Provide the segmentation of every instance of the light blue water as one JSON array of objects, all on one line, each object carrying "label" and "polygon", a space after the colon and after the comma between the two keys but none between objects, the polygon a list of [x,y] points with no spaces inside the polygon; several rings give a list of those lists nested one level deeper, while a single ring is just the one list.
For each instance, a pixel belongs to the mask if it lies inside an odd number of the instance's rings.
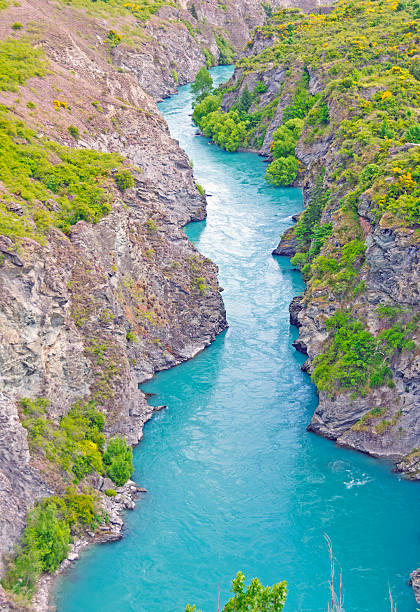
[{"label": "light blue water", "polygon": [[[207,221],[190,225],[186,231],[202,252],[218,263],[230,327],[214,344],[190,362],[160,374],[142,388],[155,394],[153,404],[168,404],[168,410],[158,413],[145,428],[145,439],[135,452],[135,479],[150,491],[126,517],[126,538],[119,543],[91,548],[58,586],[59,612],[182,612],[189,601],[206,612],[216,611],[218,586],[224,603],[231,581],[238,570],[269,584],[286,578],[290,591],[285,611],[327,612],[329,562],[322,534],[329,533],[343,573],[346,612],[388,612],[388,581],[400,612],[414,612],[417,606],[407,581],[409,572],[420,563],[418,510],[420,506],[420,488],[391,474],[389,465],[363,455],[339,448],[305,430],[317,400],[312,383],[300,369],[303,358],[290,346],[297,332],[289,326],[288,303],[304,289],[302,279],[285,258],[273,258],[270,253],[282,231],[291,224],[290,216],[302,208],[300,191],[275,189],[264,184],[264,161],[254,154],[227,154],[196,135],[190,119],[190,96],[188,87],[182,87],[177,95],[159,105],[173,133],[194,162],[195,179],[209,192]],[[229,76],[230,68],[217,68],[213,73],[221,82]]]}]

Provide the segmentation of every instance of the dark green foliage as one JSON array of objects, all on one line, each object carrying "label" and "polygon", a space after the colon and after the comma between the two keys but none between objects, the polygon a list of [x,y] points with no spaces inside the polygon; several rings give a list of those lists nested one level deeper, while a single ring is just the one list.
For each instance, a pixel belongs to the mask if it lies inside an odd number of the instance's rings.
[{"label": "dark green foliage", "polygon": [[124,169],[116,173],[114,177],[119,190],[123,192],[128,189],[134,187],[135,183],[133,176],[128,169]]},{"label": "dark green foliage", "polygon": [[247,86],[246,86],[243,91],[240,98],[239,102],[237,106],[238,111],[242,112],[247,113],[253,102],[253,97],[251,93],[249,91]]},{"label": "dark green foliage", "polygon": [[262,80],[258,80],[255,86],[254,91],[253,93],[256,95],[265,93],[268,89],[268,85],[265,84]]},{"label": "dark green foliage", "polygon": [[191,86],[191,90],[194,96],[195,104],[201,102],[204,98],[212,93],[213,89],[213,81],[211,76],[206,67],[202,67],[197,74],[195,79]]},{"label": "dark green foliage", "polygon": [[312,96],[307,89],[309,81],[309,76],[307,72],[305,72],[294,93],[291,104],[285,107],[282,117],[284,122],[294,118],[304,119],[317,100],[318,96]]},{"label": "dark green foliage", "polygon": [[299,164],[298,160],[293,156],[289,156],[285,157],[280,157],[272,162],[267,169],[265,176],[268,182],[276,186],[288,186],[292,184],[297,177],[298,174]]},{"label": "dark green foliage", "polygon": [[268,2],[262,2],[261,5],[265,12],[267,17],[272,17],[273,13],[273,9],[272,5]]},{"label": "dark green foliage", "polygon": [[79,131],[77,127],[73,125],[71,125],[68,127],[68,131],[75,140],[78,140],[80,136],[80,135]]},{"label": "dark green foliage", "polygon": [[126,483],[129,479],[134,469],[132,462],[132,449],[128,447],[125,439],[118,437],[116,437],[109,440],[109,442],[103,456],[103,460],[108,475],[118,487]]},{"label": "dark green foliage", "polygon": [[[264,587],[258,579],[254,578],[248,586],[245,585],[245,575],[239,571],[232,583],[231,591],[234,596],[223,606],[223,612],[261,612],[266,611],[279,612],[283,609],[287,595],[287,584],[285,581],[269,586]],[[187,605],[184,612],[196,612],[196,606]]]},{"label": "dark green foliage", "polygon": [[198,17],[196,9],[194,4],[192,4],[188,9],[192,16],[198,21]]},{"label": "dark green foliage", "polygon": [[304,211],[300,216],[295,229],[296,234],[298,241],[303,248],[301,249],[307,251],[314,237],[314,228],[318,227],[322,212],[329,200],[329,191],[323,187],[323,182],[324,170],[316,176],[308,204]]},{"label": "dark green foliage", "polygon": [[321,124],[329,124],[329,110],[325,100],[319,100],[319,96],[312,96],[312,106],[308,112],[306,120],[309,125],[315,126]]}]

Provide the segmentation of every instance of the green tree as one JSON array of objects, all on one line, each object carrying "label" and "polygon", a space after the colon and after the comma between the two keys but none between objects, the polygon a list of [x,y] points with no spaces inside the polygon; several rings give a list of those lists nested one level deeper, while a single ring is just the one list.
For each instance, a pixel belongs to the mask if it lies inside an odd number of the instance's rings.
[{"label": "green tree", "polygon": [[299,161],[293,156],[289,156],[287,157],[281,157],[273,161],[269,166],[266,171],[265,177],[268,182],[276,186],[288,186],[292,184],[298,175]]},{"label": "green tree", "polygon": [[126,483],[134,469],[132,462],[132,449],[128,447],[125,439],[118,437],[116,437],[109,440],[109,442],[103,456],[103,462],[106,467],[108,475],[118,487]]},{"label": "green tree", "polygon": [[217,95],[207,95],[201,102],[195,106],[193,114],[193,120],[196,124],[200,126],[200,123],[203,117],[205,117],[219,108],[221,100],[221,97]]},{"label": "green tree", "polygon": [[212,93],[213,87],[213,81],[211,76],[207,68],[203,66],[198,72],[194,81],[191,85],[191,90],[194,96],[195,104],[199,102]]},{"label": "green tree", "polygon": [[[286,600],[287,592],[287,583],[283,581],[273,585],[264,587],[258,579],[254,578],[246,588],[245,583],[245,577],[242,572],[238,572],[237,577],[233,580],[231,591],[234,595],[226,604],[223,609],[223,612],[280,612],[283,608]],[[196,606],[187,605],[184,612],[196,612]]]},{"label": "green tree", "polygon": [[238,110],[247,113],[253,102],[253,97],[249,90],[247,86],[246,85],[241,95],[240,100],[237,106]]},{"label": "green tree", "polygon": [[44,508],[37,506],[29,513],[23,539],[23,545],[29,548],[38,550],[43,571],[51,572],[55,571],[61,562],[68,554],[70,538],[70,531],[69,527],[64,520],[58,518],[56,509],[52,504]]},{"label": "green tree", "polygon": [[275,130],[273,134],[273,142],[271,146],[271,152],[275,160],[281,157],[285,157],[289,155],[293,155],[300,135],[302,131],[304,122],[298,118],[293,118],[288,121]]}]

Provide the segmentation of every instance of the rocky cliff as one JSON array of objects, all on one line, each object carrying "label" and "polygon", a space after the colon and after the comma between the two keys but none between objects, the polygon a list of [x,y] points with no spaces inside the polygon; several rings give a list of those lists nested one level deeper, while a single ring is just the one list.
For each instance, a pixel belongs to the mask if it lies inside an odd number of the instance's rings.
[{"label": "rocky cliff", "polygon": [[[419,296],[419,134],[415,124],[418,116],[418,59],[415,48],[418,24],[409,6],[356,2],[305,17],[296,10],[280,11],[267,26],[259,27],[237,63],[235,73],[223,91],[219,109],[210,105],[198,110],[202,130],[224,146],[257,149],[272,162],[266,174],[277,185],[297,184],[303,187],[305,211],[283,237],[273,254],[291,257],[304,274],[307,284],[304,295],[295,299],[291,307],[291,321],[300,328],[296,348],[309,356],[303,368],[311,374],[319,392],[319,403],[308,428],[340,444],[395,461],[408,478],[420,479],[420,368],[418,344]],[[227,140],[222,127],[227,117],[233,117],[240,137]]]},{"label": "rocky cliff", "polygon": [[[138,385],[158,371],[191,358],[227,326],[215,266],[196,251],[181,229],[182,224],[205,217],[205,198],[197,190],[187,156],[173,139],[151,96],[140,85],[143,79],[111,63],[124,60],[122,48],[114,59],[112,26],[89,10],[44,2],[24,2],[2,9],[0,31],[1,146],[5,155],[1,164],[0,291],[1,382],[0,389],[0,571],[4,574],[4,555],[12,551],[24,528],[27,513],[37,500],[63,493],[70,481],[43,447],[33,443],[33,431],[22,426],[21,398],[48,400],[43,420],[54,428],[75,402],[91,400],[106,419],[105,436],[123,435],[130,444],[136,444],[142,436],[142,425],[153,413]],[[122,524],[112,507],[121,502],[104,496],[104,479],[89,477],[80,483],[96,493],[97,504],[107,507],[118,535]],[[153,93],[167,93],[162,85],[144,63],[141,70]],[[92,196],[84,172],[96,182],[95,164],[107,164],[99,187]],[[157,17],[139,33],[158,56],[153,39],[144,30],[162,27],[166,17]],[[87,212],[84,198],[86,194],[99,214]],[[86,151],[90,157],[81,155],[72,163],[72,150]],[[177,67],[183,80],[191,75],[184,66]],[[2,592],[1,609],[13,607]],[[74,216],[67,227],[61,221],[69,214]],[[187,34],[185,25],[167,23]],[[201,55],[195,59],[195,67],[204,63]],[[188,40],[183,57],[188,63]],[[125,56],[129,65],[131,56],[127,47]],[[114,538],[112,525],[107,538]],[[27,606],[21,601],[15,609]]]}]

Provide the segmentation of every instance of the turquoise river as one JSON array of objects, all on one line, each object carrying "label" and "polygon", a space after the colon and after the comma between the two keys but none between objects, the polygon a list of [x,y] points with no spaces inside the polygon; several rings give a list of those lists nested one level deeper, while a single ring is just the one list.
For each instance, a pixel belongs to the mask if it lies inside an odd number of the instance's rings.
[{"label": "turquoise river", "polygon": [[[191,224],[185,229],[200,251],[217,263],[230,327],[209,348],[187,363],[159,374],[141,388],[155,395],[150,402],[169,406],[146,425],[144,439],[135,452],[135,480],[149,491],[126,516],[125,538],[118,543],[91,547],[57,585],[55,597],[59,612],[183,612],[186,603],[194,603],[205,612],[216,612],[218,588],[222,605],[227,599],[231,581],[239,569],[250,579],[257,575],[266,585],[285,579],[290,587],[285,612],[327,612],[329,560],[323,533],[329,534],[342,570],[346,612],[388,612],[388,583],[399,612],[415,612],[416,604],[408,582],[409,572],[420,564],[420,487],[391,473],[392,465],[340,447],[305,430],[317,402],[315,387],[300,368],[305,358],[291,347],[298,331],[289,325],[288,302],[305,288],[302,278],[286,258],[275,258],[270,254],[283,230],[291,225],[291,215],[303,209],[301,190],[273,188],[264,183],[264,159],[252,153],[226,153],[199,136],[191,122],[191,97],[188,85],[159,105],[172,133],[193,161],[195,177],[209,195],[207,221]],[[213,69],[214,82],[228,80],[231,67]]]}]

